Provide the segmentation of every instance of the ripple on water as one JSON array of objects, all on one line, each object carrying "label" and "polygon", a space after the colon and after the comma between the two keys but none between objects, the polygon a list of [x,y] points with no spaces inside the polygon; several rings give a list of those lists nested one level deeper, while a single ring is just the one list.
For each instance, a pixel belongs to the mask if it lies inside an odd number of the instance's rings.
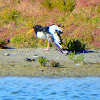
[{"label": "ripple on water", "polygon": [[69,78],[54,78],[36,77],[0,77],[0,100],[99,100],[100,96],[99,94],[100,92],[100,77],[93,77]]}]

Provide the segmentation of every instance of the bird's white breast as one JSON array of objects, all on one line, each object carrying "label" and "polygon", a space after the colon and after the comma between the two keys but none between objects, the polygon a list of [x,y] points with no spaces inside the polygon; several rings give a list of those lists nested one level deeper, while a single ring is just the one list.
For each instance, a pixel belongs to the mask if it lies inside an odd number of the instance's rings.
[{"label": "bird's white breast", "polygon": [[42,39],[46,39],[46,35],[41,31],[42,32],[37,32],[37,37]]}]

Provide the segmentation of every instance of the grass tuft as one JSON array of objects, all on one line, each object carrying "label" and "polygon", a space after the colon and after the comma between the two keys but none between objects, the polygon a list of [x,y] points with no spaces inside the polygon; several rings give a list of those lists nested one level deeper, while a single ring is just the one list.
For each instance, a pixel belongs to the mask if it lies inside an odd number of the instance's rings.
[{"label": "grass tuft", "polygon": [[82,55],[77,56],[74,61],[74,63],[83,63],[84,58],[84,54],[80,54]]},{"label": "grass tuft", "polygon": [[45,66],[48,61],[46,58],[47,57],[40,56],[38,59],[38,61],[41,66]]},{"label": "grass tuft", "polygon": [[68,55],[68,57],[71,61],[75,56],[75,52],[70,51]]}]

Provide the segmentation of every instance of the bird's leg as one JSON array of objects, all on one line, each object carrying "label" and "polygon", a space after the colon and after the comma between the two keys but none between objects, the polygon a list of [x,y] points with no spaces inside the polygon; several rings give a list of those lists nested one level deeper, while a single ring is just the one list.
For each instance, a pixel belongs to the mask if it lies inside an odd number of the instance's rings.
[{"label": "bird's leg", "polygon": [[45,49],[42,50],[48,51],[49,49],[50,42],[48,40],[47,44],[47,48]]}]

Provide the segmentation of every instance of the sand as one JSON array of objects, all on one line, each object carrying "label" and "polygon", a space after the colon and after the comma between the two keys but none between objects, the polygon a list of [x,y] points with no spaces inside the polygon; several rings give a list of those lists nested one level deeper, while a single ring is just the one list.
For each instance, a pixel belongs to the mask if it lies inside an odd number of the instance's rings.
[{"label": "sand", "polygon": [[[68,54],[63,54],[57,50],[53,49],[55,48],[50,48],[50,50],[48,51],[43,51],[43,48],[24,48],[20,49],[12,48],[7,48],[5,49],[0,49],[0,76],[33,76],[37,77],[38,76],[55,77],[87,77],[96,76],[100,76],[100,50],[87,50],[84,54],[83,53],[84,57],[83,63],[74,63],[74,60],[70,60],[68,56]],[[54,60],[59,62],[59,66],[57,67],[51,67],[50,63],[48,62],[45,67],[41,66],[38,61],[38,59],[33,57],[34,55],[43,56],[47,58],[49,60],[47,61]],[[26,58],[33,59],[35,59],[35,61],[26,61]],[[80,53],[76,53],[74,59],[78,56],[82,54]]]}]

